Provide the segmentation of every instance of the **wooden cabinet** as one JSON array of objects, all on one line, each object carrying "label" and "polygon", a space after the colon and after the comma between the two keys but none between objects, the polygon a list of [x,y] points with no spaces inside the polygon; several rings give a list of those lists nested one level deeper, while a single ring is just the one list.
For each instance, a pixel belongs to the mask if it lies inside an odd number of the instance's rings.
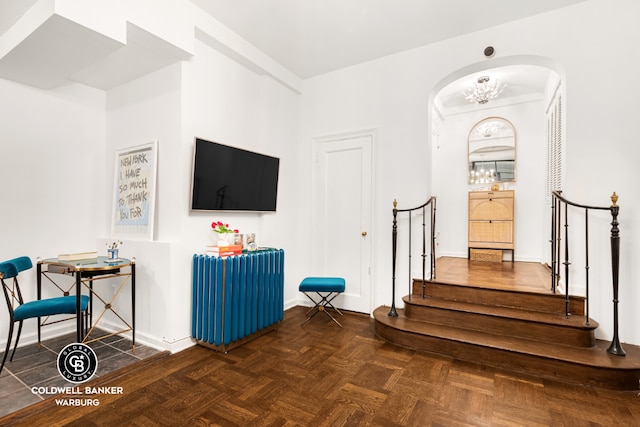
[{"label": "wooden cabinet", "polygon": [[473,249],[490,249],[511,250],[513,262],[514,240],[514,190],[504,190],[502,191],[477,191],[469,192],[468,209],[468,240],[469,258]]}]

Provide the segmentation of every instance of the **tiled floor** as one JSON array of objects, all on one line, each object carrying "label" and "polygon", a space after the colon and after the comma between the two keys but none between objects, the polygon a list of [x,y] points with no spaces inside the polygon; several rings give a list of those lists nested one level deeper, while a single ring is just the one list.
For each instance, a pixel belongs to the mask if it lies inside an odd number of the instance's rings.
[{"label": "tiled floor", "polygon": [[[42,387],[75,386],[61,377],[57,369],[56,362],[58,352],[68,344],[75,341],[75,332],[42,342],[42,347],[38,352],[37,343],[19,347],[16,351],[13,361],[7,360],[0,376],[0,417],[50,397],[50,395],[32,393],[32,387],[37,386]],[[135,352],[132,352],[131,340],[117,335],[89,344],[96,354],[98,361],[98,366],[95,377],[102,376],[135,362],[158,353],[156,349],[136,343]],[[0,351],[0,361],[4,354]]]}]

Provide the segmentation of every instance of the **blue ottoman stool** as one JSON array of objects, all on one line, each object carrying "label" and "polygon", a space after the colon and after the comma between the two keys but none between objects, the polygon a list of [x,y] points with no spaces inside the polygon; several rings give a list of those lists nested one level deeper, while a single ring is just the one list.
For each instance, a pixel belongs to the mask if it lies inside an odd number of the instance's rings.
[{"label": "blue ottoman stool", "polygon": [[[332,320],[341,327],[343,326],[327,311],[327,308],[331,308],[336,312],[342,316],[341,312],[331,304],[331,301],[341,293],[345,292],[345,279],[334,277],[307,277],[299,284],[299,291],[304,293],[314,304],[312,308],[308,310],[306,314],[307,318],[304,324],[319,312],[323,312]],[[314,293],[318,295],[319,300],[314,299],[309,293]]]}]

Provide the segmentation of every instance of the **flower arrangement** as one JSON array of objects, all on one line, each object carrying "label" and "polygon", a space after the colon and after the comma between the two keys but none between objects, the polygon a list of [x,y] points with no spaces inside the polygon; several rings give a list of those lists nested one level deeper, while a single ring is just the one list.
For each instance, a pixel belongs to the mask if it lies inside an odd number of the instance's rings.
[{"label": "flower arrangement", "polygon": [[119,248],[123,243],[122,241],[116,241],[112,243],[105,243],[108,249],[114,250]]},{"label": "flower arrangement", "polygon": [[111,243],[106,243],[107,249],[107,255],[108,253],[107,261],[110,262],[118,261],[118,253],[119,247],[124,243],[121,241],[115,241]]},{"label": "flower arrangement", "polygon": [[231,233],[235,233],[235,234],[239,233],[239,229],[230,229],[229,224],[225,224],[220,221],[214,221],[211,223],[211,227],[214,232],[222,234]]}]

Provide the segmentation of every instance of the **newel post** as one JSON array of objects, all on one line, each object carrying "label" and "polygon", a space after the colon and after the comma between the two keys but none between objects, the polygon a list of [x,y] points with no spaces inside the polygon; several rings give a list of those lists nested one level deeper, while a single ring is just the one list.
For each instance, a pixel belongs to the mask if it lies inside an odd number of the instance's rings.
[{"label": "newel post", "polygon": [[625,356],[626,354],[620,343],[618,333],[618,304],[619,268],[620,249],[619,224],[617,219],[619,212],[619,206],[617,205],[618,195],[614,192],[611,197],[612,204],[610,207],[612,218],[611,239],[611,253],[612,269],[613,291],[613,307],[614,325],[613,338],[611,344],[607,350],[609,353],[620,356]]},{"label": "newel post", "polygon": [[390,310],[388,316],[394,317],[398,316],[395,305],[395,298],[396,276],[396,267],[397,245],[397,202],[394,198],[393,207],[393,215],[392,238],[392,302]]}]

